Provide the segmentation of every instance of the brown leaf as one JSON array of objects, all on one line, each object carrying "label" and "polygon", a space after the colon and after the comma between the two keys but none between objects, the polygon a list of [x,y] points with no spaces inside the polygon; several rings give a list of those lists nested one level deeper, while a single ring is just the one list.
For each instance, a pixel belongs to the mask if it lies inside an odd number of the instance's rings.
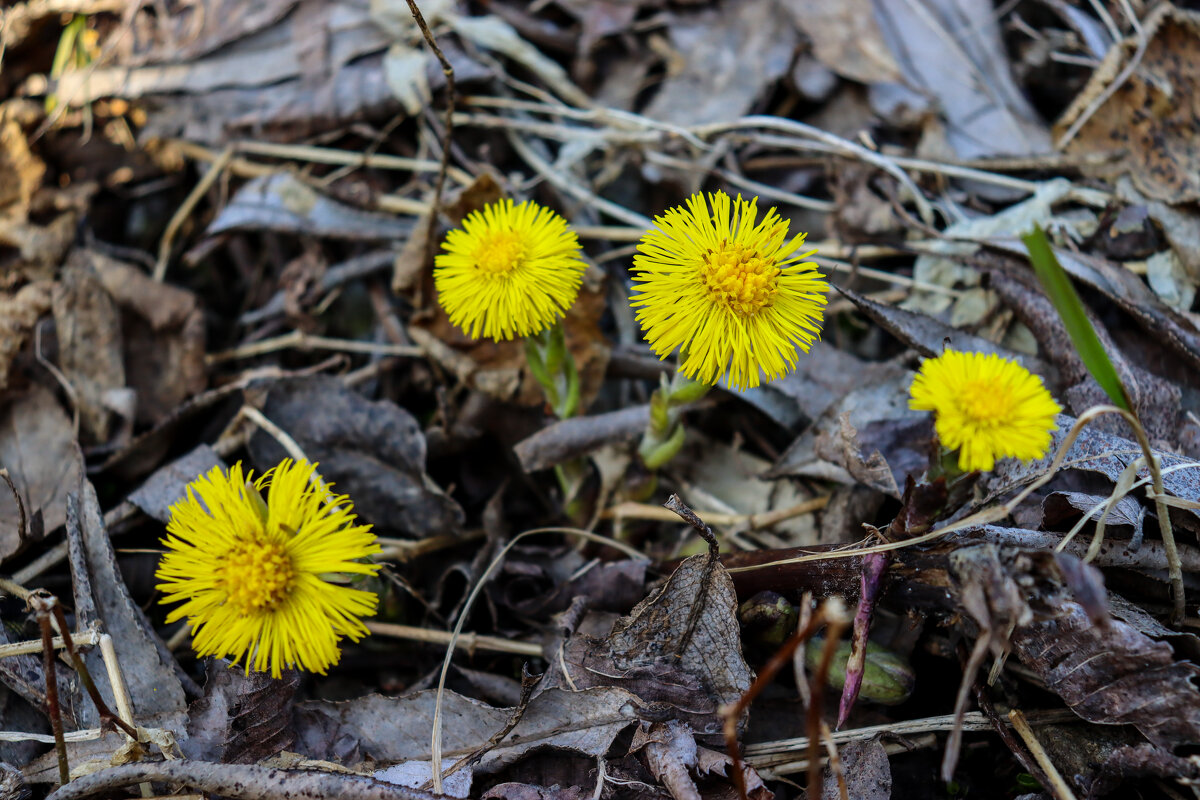
[{"label": "brown leaf", "polygon": [[59,347],[59,365],[72,387],[84,434],[97,444],[109,441],[113,410],[120,407],[116,395],[126,387],[120,320],[115,303],[106,290],[86,253],[77,250],[71,253],[53,292],[53,307]]},{"label": "brown leaf", "polygon": [[185,401],[203,391],[207,383],[204,314],[195,295],[188,291],[153,279],[137,268],[94,253],[90,253],[102,282],[121,309],[125,372],[128,385],[137,392],[137,421],[143,424],[156,425],[165,420]]},{"label": "brown leaf", "polygon": [[[51,392],[34,383],[26,392],[10,399],[0,412],[0,467],[8,468],[11,479],[23,499],[26,513],[30,519],[40,513],[44,531],[52,531],[66,521],[66,497],[78,481],[81,467],[75,454],[76,445],[72,424]],[[0,558],[6,558],[16,552],[20,544],[16,537],[20,514],[15,500],[9,492],[0,490]]]},{"label": "brown leaf", "polygon": [[[889,800],[892,795],[892,777],[888,755],[878,738],[868,740],[852,741],[840,747],[839,754],[846,783],[847,793],[852,800]],[[821,800],[840,800],[841,796],[837,779],[828,765],[824,773]]]},{"label": "brown leaf", "polygon": [[700,794],[688,772],[696,764],[697,744],[691,731],[687,725],[677,720],[669,720],[665,723],[646,724],[636,729],[630,751],[642,750],[647,765],[652,775],[661,782],[675,800],[700,800]]},{"label": "brown leaf", "polygon": [[31,152],[27,138],[20,124],[0,110],[0,217],[23,220],[27,218],[31,198],[41,185],[45,170],[45,164]]},{"label": "brown leaf", "polygon": [[[1150,197],[1176,204],[1200,199],[1200,153],[1193,138],[1194,120],[1200,109],[1200,15],[1163,2],[1142,25],[1147,44],[1135,70],[1093,114],[1067,146],[1067,153],[1116,153],[1116,160],[1087,162],[1089,174],[1112,178],[1127,172],[1138,189]],[[1130,37],[1112,48],[1081,93],[1055,125],[1055,135],[1061,137],[1114,82],[1137,51],[1140,37]]]},{"label": "brown leaf", "polygon": [[735,702],[750,686],[753,675],[742,654],[735,587],[724,567],[705,556],[694,556],[684,561],[660,588],[654,591],[625,616],[616,621],[611,632],[602,639],[577,632],[565,643],[562,656],[543,680],[543,687],[619,686],[635,694],[643,704],[655,704],[668,717],[686,721],[699,738],[721,742],[721,719],[717,713],[718,706]]},{"label": "brown leaf", "polygon": [[14,294],[0,293],[0,388],[7,387],[10,368],[14,359],[20,351],[37,321],[51,309],[53,285],[50,281],[37,281],[24,286]]},{"label": "brown leaf", "polygon": [[1011,639],[1015,654],[1044,681],[1048,689],[1058,694],[1077,715],[1096,724],[1133,725],[1152,743],[1169,751],[1181,745],[1200,743],[1200,692],[1194,683],[1200,676],[1200,666],[1176,659],[1170,646],[1153,640],[1123,622],[1114,619],[1106,629],[1095,626],[1079,603],[1068,601],[1062,604],[1056,617],[1016,628]]},{"label": "brown leaf", "polygon": [[246,764],[257,763],[292,748],[296,740],[296,731],[292,721],[293,699],[300,682],[300,674],[288,669],[279,680],[261,672],[246,672],[219,659],[208,659],[206,666],[207,677],[203,696],[188,708],[187,737],[182,747],[187,758],[203,761]]}]

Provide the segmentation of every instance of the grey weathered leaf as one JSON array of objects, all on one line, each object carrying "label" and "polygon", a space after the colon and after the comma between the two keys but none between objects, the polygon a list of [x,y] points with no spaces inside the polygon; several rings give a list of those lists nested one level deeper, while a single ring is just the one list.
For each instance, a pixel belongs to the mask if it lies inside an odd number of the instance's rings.
[{"label": "grey weathered leaf", "polygon": [[224,461],[206,444],[201,444],[185,455],[159,468],[139,487],[129,495],[128,500],[154,519],[164,523],[170,520],[170,506],[187,497],[186,486],[216,466],[224,466]]},{"label": "grey weathered leaf", "polygon": [[389,240],[406,238],[412,230],[412,220],[362,211],[327,198],[291,174],[279,173],[251,180],[241,188],[205,231],[210,235],[236,230],[262,230],[328,238],[358,240]]},{"label": "grey weathered leaf", "polygon": [[[436,691],[425,691],[403,697],[371,695],[345,702],[309,701],[298,708],[300,738],[296,746],[311,758],[334,759],[353,765],[367,758],[377,762],[431,761],[430,746]],[[635,720],[636,697],[621,689],[606,687],[573,692],[565,689],[547,690],[532,699],[516,727],[474,767],[476,772],[494,772],[517,761],[538,748],[562,749],[595,757],[605,753],[617,735]],[[499,709],[446,690],[442,707],[443,757],[464,757],[484,746],[492,735],[504,728],[511,715],[511,709]]]},{"label": "grey weathered leaf", "polygon": [[[380,533],[400,533],[416,537],[455,531],[462,525],[463,511],[425,473],[426,446],[424,437],[413,415],[388,400],[370,401],[330,376],[314,376],[282,380],[270,387],[262,412],[295,439],[309,459],[319,463],[321,475],[351,497],[357,512],[374,524]],[[260,470],[270,469],[288,455],[281,445],[261,430],[250,439],[249,448],[255,464]]]},{"label": "grey weathered leaf", "polygon": [[[166,727],[182,735],[186,705],[183,686],[174,671],[178,668],[174,658],[131,597],[120,572],[94,489],[88,480],[79,478],[67,500],[67,540],[78,624],[83,627],[93,623],[112,636],[138,723]],[[101,693],[111,707],[115,707],[111,687],[98,650],[92,650],[86,657],[88,668]],[[81,720],[91,727],[98,725],[99,719],[90,701],[79,703]]]}]

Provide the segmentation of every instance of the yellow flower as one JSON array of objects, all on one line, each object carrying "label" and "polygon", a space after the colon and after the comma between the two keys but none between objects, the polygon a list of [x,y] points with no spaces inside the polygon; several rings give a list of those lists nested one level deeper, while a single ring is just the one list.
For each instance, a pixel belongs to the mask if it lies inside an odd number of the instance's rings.
[{"label": "yellow flower", "polygon": [[711,385],[727,375],[727,384],[740,390],[760,384],[760,369],[770,381],[795,368],[798,349],[805,352],[820,335],[828,284],[808,259],[816,250],[798,253],[807,235],[802,233],[788,240],[788,224],[772,207],[757,225],[757,198],[747,201],[718,192],[707,195],[695,194],[682,206],[670,209],[655,220],[657,227],[644,234],[634,259],[636,293],[631,301],[648,342],[661,359],[680,348],[682,374]]},{"label": "yellow flower", "polygon": [[[218,466],[188,486],[188,497],[172,506],[167,538],[162,540],[167,549],[156,572],[164,603],[186,602],[168,615],[168,623],[186,617],[193,632],[193,646],[199,656],[231,657],[235,664],[244,657],[246,670],[266,671],[279,678],[283,669],[296,667],[323,674],[340,658],[339,641],[344,636],[356,641],[368,632],[359,618],[375,613],[377,595],[332,582],[337,574],[374,575],[380,567],[357,561],[381,550],[369,525],[355,525],[349,498],[330,494],[329,485],[314,477],[315,465],[285,460],[250,485],[252,474],[244,475],[239,462],[226,473]],[[259,492],[269,489],[265,503]]]},{"label": "yellow flower", "polygon": [[946,350],[940,357],[924,360],[911,388],[910,409],[934,412],[936,433],[944,448],[959,449],[959,468],[965,471],[987,471],[993,469],[996,458],[1010,457],[1026,460],[1044,457],[1051,441],[1051,431],[1056,430],[1055,417],[1063,409],[1054,400],[1040,378],[1017,363],[994,354]]},{"label": "yellow flower", "polygon": [[465,217],[461,228],[450,231],[435,262],[434,279],[440,302],[453,324],[465,330],[473,338],[484,336],[499,340],[539,333],[552,325],[575,300],[587,265],[580,257],[578,237],[561,216],[528,200],[518,205],[505,198]]}]

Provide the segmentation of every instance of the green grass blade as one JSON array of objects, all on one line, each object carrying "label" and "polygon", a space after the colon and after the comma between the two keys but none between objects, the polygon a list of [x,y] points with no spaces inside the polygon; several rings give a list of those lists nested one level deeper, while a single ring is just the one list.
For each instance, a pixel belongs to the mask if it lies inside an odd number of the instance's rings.
[{"label": "green grass blade", "polygon": [[1062,320],[1076,350],[1088,370],[1116,406],[1132,413],[1132,408],[1125,388],[1086,314],[1082,303],[1068,276],[1059,263],[1042,229],[1036,224],[1032,231],[1022,237],[1036,274]]}]

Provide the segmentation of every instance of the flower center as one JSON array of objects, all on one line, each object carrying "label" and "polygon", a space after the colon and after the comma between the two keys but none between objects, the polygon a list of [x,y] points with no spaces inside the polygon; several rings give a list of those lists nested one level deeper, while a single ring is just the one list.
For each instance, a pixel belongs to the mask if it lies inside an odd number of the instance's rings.
[{"label": "flower center", "polygon": [[1004,420],[1011,416],[1012,405],[1010,393],[996,381],[988,379],[969,380],[963,387],[959,398],[964,414],[977,422],[993,423]]},{"label": "flower center", "polygon": [[757,250],[740,245],[723,242],[714,250],[710,250],[705,257],[700,272],[712,300],[743,316],[753,315],[772,303],[778,290],[778,279],[781,273],[774,260],[762,257]]},{"label": "flower center", "polygon": [[295,574],[292,562],[283,545],[278,542],[240,542],[226,555],[226,563],[218,570],[218,583],[224,589],[228,602],[244,614],[273,610],[285,599],[291,588]]},{"label": "flower center", "polygon": [[520,266],[526,257],[526,247],[520,236],[512,231],[495,231],[482,238],[474,253],[474,259],[478,269],[491,275],[504,276]]}]

